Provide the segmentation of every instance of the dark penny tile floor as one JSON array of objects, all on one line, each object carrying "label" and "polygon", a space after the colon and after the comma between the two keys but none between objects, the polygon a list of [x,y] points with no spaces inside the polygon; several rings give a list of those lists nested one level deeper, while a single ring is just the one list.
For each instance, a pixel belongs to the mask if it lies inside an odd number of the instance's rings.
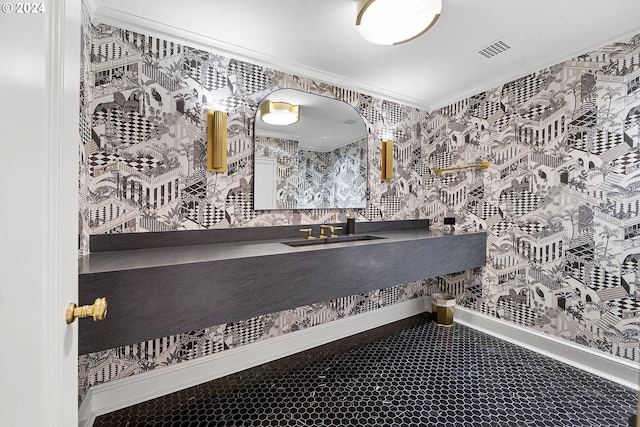
[{"label": "dark penny tile floor", "polygon": [[248,370],[98,417],[94,426],[346,426],[434,426],[451,427],[466,426],[515,427],[526,426],[627,427],[634,424],[638,393],[630,389],[464,326],[443,327],[433,324],[426,314],[388,325]]}]

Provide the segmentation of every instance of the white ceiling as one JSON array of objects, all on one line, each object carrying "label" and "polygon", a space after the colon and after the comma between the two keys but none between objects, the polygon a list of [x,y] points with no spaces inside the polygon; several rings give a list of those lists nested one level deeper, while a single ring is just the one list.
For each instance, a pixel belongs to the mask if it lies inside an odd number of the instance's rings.
[{"label": "white ceiling", "polygon": [[[430,111],[548,66],[640,32],[640,0],[443,0],[443,12],[434,27],[417,39],[398,46],[382,46],[370,44],[360,37],[355,27],[356,0],[113,0],[88,0],[92,20],[166,38],[271,68],[320,80],[382,98]],[[491,58],[482,57],[477,51],[499,40],[505,41],[511,48]]]}]

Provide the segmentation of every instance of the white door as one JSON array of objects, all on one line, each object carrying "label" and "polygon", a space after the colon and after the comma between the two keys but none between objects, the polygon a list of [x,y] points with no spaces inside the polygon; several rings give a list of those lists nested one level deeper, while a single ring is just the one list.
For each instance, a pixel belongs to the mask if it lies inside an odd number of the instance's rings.
[{"label": "white door", "polygon": [[276,209],[276,159],[262,156],[255,156],[254,187],[254,205],[255,209]]},{"label": "white door", "polygon": [[0,330],[2,341],[0,360],[0,426],[77,426],[77,322],[69,328],[64,319],[65,306],[77,298],[77,261],[78,231],[77,188],[79,133],[78,119],[79,81],[80,0],[49,0],[33,3],[20,2],[2,2],[0,17],[0,175],[2,183],[0,213]]}]

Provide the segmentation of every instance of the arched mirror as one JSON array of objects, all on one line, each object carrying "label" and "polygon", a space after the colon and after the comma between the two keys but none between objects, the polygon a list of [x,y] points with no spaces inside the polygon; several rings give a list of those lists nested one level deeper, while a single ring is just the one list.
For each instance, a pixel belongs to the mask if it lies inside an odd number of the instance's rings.
[{"label": "arched mirror", "polygon": [[[254,208],[258,210],[289,209],[365,208],[367,183],[367,128],[360,114],[351,106],[341,101],[292,89],[281,89],[271,93],[262,101],[255,117],[254,139],[255,147],[254,192]],[[267,113],[276,114],[277,120],[293,124],[268,124]],[[286,120],[287,114],[299,116]]]}]

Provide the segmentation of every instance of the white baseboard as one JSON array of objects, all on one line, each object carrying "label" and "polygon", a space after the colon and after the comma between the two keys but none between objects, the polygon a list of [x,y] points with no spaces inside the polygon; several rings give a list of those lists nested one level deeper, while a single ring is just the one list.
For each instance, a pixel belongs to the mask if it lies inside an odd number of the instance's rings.
[{"label": "white baseboard", "polygon": [[[427,296],[396,304],[266,340],[257,342],[204,357],[99,385],[90,388],[79,409],[79,427],[91,427],[98,416],[168,394],[318,346],[421,313],[431,311],[431,299]],[[453,321],[523,347],[636,390],[640,390],[640,374],[636,363],[623,359],[540,332],[531,330],[457,305]]]},{"label": "white baseboard", "polygon": [[608,379],[631,389],[640,390],[640,370],[636,362],[618,357],[541,332],[526,328],[519,325],[489,316],[467,308],[455,307],[454,321],[482,332],[536,352],[598,376]]},{"label": "white baseboard", "polygon": [[79,408],[79,427],[91,427],[98,416],[168,394],[306,350],[380,326],[425,312],[430,312],[431,306],[430,295],[399,303],[280,336],[256,342],[197,359],[177,364],[91,387]]}]

